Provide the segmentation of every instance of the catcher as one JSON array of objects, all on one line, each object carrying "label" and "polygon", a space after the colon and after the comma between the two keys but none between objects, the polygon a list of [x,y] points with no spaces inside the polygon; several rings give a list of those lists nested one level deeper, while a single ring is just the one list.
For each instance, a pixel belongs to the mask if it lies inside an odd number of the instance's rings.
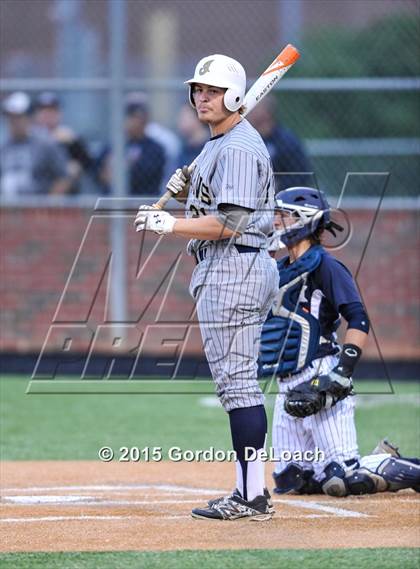
[{"label": "catcher", "polygon": [[[329,231],[334,235],[343,228],[331,220],[329,205],[323,192],[313,188],[293,187],[281,192],[276,196],[275,225],[271,249],[275,250],[282,244],[287,247],[288,255],[277,261],[280,279],[278,295],[263,327],[261,339],[259,367],[261,376],[276,376],[279,388],[273,419],[273,440],[274,456],[279,458],[273,475],[277,493],[285,493],[297,490],[309,493],[320,492],[337,496],[348,493],[344,478],[360,465],[354,417],[354,398],[352,394],[352,376],[367,338],[369,329],[369,321],[353,278],[348,269],[324,249],[321,243],[324,232]],[[325,462],[286,462],[281,459],[283,451],[307,451],[317,448],[324,452]],[[340,323],[340,317],[344,318],[348,325],[342,348],[337,342],[336,332]]]}]

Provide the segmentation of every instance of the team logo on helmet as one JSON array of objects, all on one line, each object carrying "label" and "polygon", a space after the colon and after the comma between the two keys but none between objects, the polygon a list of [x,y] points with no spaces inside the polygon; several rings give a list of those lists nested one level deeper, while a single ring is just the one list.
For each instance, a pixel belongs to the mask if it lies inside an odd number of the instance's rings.
[{"label": "team logo on helmet", "polygon": [[199,75],[203,75],[209,72],[211,63],[213,63],[214,59],[210,60],[209,60],[206,62],[204,64],[200,69],[199,71]]}]

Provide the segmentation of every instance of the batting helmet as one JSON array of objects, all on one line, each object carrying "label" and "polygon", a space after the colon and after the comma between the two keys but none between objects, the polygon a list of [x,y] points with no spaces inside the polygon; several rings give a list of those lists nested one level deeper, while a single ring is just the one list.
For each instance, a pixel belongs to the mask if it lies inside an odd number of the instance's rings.
[{"label": "batting helmet", "polygon": [[215,54],[203,58],[198,63],[195,69],[194,77],[186,82],[189,86],[189,99],[192,106],[195,107],[193,96],[193,85],[199,83],[227,89],[224,96],[224,104],[227,110],[233,112],[239,110],[243,102],[246,88],[246,74],[242,65],[237,61],[229,57],[219,54]]},{"label": "batting helmet", "polygon": [[282,242],[287,246],[291,246],[302,240],[311,236],[319,228],[329,229],[330,225],[330,207],[325,195],[322,191],[308,187],[293,187],[282,191],[277,194],[275,204],[275,210],[289,213],[296,221],[292,225],[286,226],[279,230],[278,234]]}]

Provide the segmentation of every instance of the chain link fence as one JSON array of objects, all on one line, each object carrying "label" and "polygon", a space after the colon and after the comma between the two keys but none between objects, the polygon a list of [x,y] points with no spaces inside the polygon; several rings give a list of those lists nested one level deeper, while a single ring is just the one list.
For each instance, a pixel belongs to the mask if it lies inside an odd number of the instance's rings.
[{"label": "chain link fence", "polygon": [[[103,256],[110,255],[97,270],[110,273],[109,305],[101,310],[113,322],[126,322],[144,296],[135,279],[130,281],[129,272],[138,261],[138,244],[130,216],[143,198],[161,193],[173,169],[193,160],[209,135],[188,104],[185,80],[190,78],[199,59],[212,53],[222,53],[240,60],[247,71],[249,86],[288,42],[298,46],[303,57],[249,118],[261,132],[271,154],[279,188],[297,183],[316,184],[351,214],[354,231],[349,246],[337,253],[357,271],[374,330],[366,354],[375,361],[383,357],[388,360],[419,360],[415,339],[418,335],[418,264],[415,239],[418,220],[418,183],[420,176],[420,109],[418,103],[420,87],[420,6],[418,0],[269,0],[225,2],[214,0],[0,0],[0,197],[4,205],[2,216],[3,268],[6,276],[0,288],[3,321],[8,333],[3,341],[2,352],[37,354],[43,345],[74,259],[83,243],[83,275],[72,284],[69,308],[76,320],[95,283],[94,268]],[[118,213],[119,200],[106,200],[112,214],[92,241],[82,238],[98,196],[127,196],[137,196],[131,200],[132,213]],[[188,304],[183,274],[173,296],[169,296],[171,312]],[[165,251],[153,261],[160,267],[169,261]]]},{"label": "chain link fence", "polygon": [[[190,134],[185,108],[187,93],[183,81],[190,77],[197,61],[210,53],[226,53],[241,61],[246,68],[250,85],[286,43],[292,42],[302,50],[302,58],[275,91],[270,110],[276,123],[292,131],[299,143],[297,147],[286,143],[278,149],[287,159],[279,162],[281,170],[305,166],[329,195],[339,195],[347,172],[390,172],[387,196],[416,196],[418,187],[420,143],[420,111],[418,103],[420,84],[420,22],[418,1],[408,0],[353,2],[345,0],[300,0],[223,2],[163,0],[2,0],[0,8],[0,45],[1,93],[3,101],[14,91],[26,91],[34,101],[46,90],[59,95],[61,125],[68,127],[67,131],[54,133],[66,155],[68,175],[75,169],[72,180],[64,189],[63,193],[152,195],[163,191],[165,182],[174,167],[181,165]],[[131,135],[124,106],[124,96],[131,91],[141,91],[148,95],[149,123],[145,132],[155,143],[144,149],[135,148],[126,141]],[[377,189],[361,177],[346,190],[352,195],[377,195]],[[69,133],[85,142],[90,159],[83,163],[77,150],[69,151]],[[0,130],[0,139],[4,144],[8,138],[8,121],[3,112]],[[307,161],[293,160],[296,152],[305,154]],[[42,193],[48,193],[52,188],[43,186]]]}]

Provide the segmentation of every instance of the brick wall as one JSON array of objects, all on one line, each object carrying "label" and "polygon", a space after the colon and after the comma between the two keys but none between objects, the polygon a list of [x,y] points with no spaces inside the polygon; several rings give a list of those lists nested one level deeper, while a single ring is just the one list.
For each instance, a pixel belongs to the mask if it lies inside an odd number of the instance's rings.
[{"label": "brick wall", "polygon": [[[66,341],[71,340],[67,348],[75,351],[92,349],[94,353],[120,349],[121,353],[141,347],[142,353],[170,354],[182,344],[185,355],[201,354],[202,347],[194,313],[194,305],[188,294],[189,278],[195,263],[184,253],[184,239],[135,234],[132,226],[133,216],[126,215],[121,223],[126,236],[127,280],[127,320],[117,335],[110,309],[109,275],[111,265],[116,256],[110,245],[110,218],[106,215],[93,215],[90,210],[75,208],[5,208],[0,217],[1,239],[1,350],[5,352],[38,353],[46,340],[46,351],[62,350]],[[419,310],[418,211],[383,211],[378,216],[357,275],[357,279],[374,329],[365,355],[373,360],[379,357],[375,337],[385,359],[419,359]],[[334,252],[355,273],[359,267],[374,215],[371,210],[349,210],[349,217],[354,231],[346,247]]]}]

